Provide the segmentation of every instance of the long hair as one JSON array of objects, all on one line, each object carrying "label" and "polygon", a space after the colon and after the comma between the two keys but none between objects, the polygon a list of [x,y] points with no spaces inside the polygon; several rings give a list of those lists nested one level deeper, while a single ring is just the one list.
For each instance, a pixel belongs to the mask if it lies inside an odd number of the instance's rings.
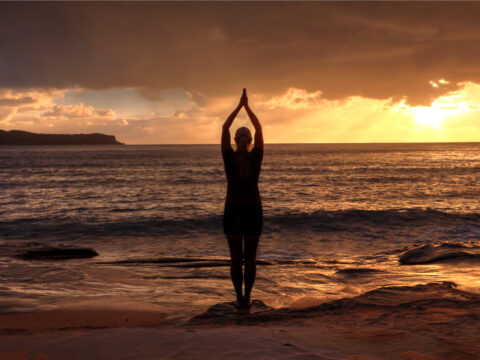
[{"label": "long hair", "polygon": [[247,179],[252,176],[252,172],[248,158],[248,149],[252,139],[251,134],[249,129],[245,127],[240,127],[236,132],[235,136],[235,140],[237,147],[235,159],[236,159],[235,164],[236,171],[238,179]]}]

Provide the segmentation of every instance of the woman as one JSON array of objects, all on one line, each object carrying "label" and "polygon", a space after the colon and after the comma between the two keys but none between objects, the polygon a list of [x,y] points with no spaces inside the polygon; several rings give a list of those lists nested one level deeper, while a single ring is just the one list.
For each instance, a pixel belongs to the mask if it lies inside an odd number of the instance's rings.
[{"label": "woman", "polygon": [[[256,254],[258,242],[263,228],[263,218],[261,202],[258,187],[258,181],[263,155],[263,140],[262,129],[258,119],[249,107],[245,88],[239,104],[223,125],[221,147],[228,184],[223,223],[230,250],[231,262],[231,277],[237,298],[235,305],[241,308],[249,307],[251,303],[250,298],[251,291],[256,275]],[[250,131],[247,127],[238,128],[235,135],[236,151],[232,150],[229,130],[238,112],[244,107],[255,129],[255,140],[253,149],[249,151],[252,139]],[[242,275],[242,258],[245,262],[245,273]],[[243,279],[245,283],[245,292],[242,296]]]}]

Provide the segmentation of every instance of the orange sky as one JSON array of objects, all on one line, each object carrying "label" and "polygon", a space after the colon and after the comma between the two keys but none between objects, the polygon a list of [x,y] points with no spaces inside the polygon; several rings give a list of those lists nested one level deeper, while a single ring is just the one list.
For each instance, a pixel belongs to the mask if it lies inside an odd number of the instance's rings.
[{"label": "orange sky", "polygon": [[[480,53],[480,24],[476,19],[480,6],[476,3],[329,2],[167,3],[37,3],[0,3],[0,129],[18,129],[37,132],[64,133],[102,132],[116,135],[119,140],[131,144],[184,143],[219,143],[220,126],[237,103],[243,87],[247,87],[251,105],[263,124],[266,142],[381,142],[480,141],[478,106],[480,98],[480,73],[477,66]],[[233,127],[249,125],[242,111]]]}]

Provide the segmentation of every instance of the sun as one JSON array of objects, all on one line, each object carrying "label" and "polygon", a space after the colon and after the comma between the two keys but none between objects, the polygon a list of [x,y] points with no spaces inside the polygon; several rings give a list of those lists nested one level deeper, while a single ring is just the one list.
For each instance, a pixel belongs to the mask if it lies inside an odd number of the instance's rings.
[{"label": "sun", "polygon": [[420,125],[427,125],[437,129],[439,128],[442,121],[449,115],[447,111],[443,109],[431,106],[432,107],[416,106],[418,107],[413,107],[412,111],[415,121]]},{"label": "sun", "polygon": [[426,125],[434,128],[439,129],[442,123],[445,119],[454,117],[468,112],[471,110],[465,99],[460,96],[452,94],[452,95],[443,96],[433,101],[429,107],[421,106],[410,107],[410,110],[416,122],[420,125]]},{"label": "sun", "polygon": [[[449,92],[446,95],[440,96],[432,102],[430,106],[411,106],[407,104],[406,99],[404,99],[393,108],[392,111],[400,111],[408,114],[413,117],[413,118],[418,125],[430,127],[435,129],[439,129],[444,121],[469,112],[475,110],[475,107],[473,107],[469,104],[463,89]],[[430,84],[435,88],[449,84],[449,81],[442,79],[435,81],[430,81]]]}]

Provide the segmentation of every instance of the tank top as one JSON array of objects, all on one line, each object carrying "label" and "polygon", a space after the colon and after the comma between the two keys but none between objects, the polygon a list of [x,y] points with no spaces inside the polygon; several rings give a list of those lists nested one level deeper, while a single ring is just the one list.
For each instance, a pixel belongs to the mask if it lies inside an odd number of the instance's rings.
[{"label": "tank top", "polygon": [[261,200],[258,187],[258,182],[263,156],[263,151],[255,147],[248,153],[247,159],[251,174],[250,177],[242,179],[238,177],[235,165],[236,152],[231,148],[230,148],[222,153],[224,162],[225,171],[228,183],[227,188],[226,203],[227,205],[250,206],[261,205]]}]

